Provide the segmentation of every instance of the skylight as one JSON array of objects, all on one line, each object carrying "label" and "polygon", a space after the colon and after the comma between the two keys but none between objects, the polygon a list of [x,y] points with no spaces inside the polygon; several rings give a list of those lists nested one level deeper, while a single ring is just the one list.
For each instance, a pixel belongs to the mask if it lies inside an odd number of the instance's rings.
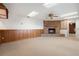
[{"label": "skylight", "polygon": [[67,13],[60,16],[61,17],[65,17],[73,15],[77,15],[79,13],[77,12],[70,12],[72,13]]},{"label": "skylight", "polygon": [[56,3],[45,3],[42,5],[48,8],[52,7],[58,4]]},{"label": "skylight", "polygon": [[26,16],[31,17],[33,17],[37,15],[39,13],[35,11],[33,11]]}]

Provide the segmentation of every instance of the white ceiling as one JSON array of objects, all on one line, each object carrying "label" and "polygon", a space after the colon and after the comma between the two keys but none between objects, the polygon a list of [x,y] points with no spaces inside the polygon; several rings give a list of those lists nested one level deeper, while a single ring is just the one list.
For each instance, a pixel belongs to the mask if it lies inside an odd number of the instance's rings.
[{"label": "white ceiling", "polygon": [[13,15],[26,18],[29,13],[33,11],[36,11],[40,13],[34,17],[32,18],[35,19],[43,20],[48,17],[46,16],[51,12],[58,16],[62,15],[66,13],[73,12],[77,11],[77,5],[79,5],[79,4],[71,3],[58,3],[57,5],[50,8],[47,8],[43,6],[43,3],[9,3],[5,4],[9,11],[9,13],[12,13]]}]

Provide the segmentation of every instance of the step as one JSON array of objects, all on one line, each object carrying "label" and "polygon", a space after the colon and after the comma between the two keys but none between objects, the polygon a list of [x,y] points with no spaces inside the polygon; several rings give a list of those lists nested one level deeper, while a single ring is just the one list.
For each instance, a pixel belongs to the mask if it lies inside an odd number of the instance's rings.
[{"label": "step", "polygon": [[60,37],[64,37],[66,35],[62,34],[41,34],[41,36],[48,36],[46,37],[51,36]]}]

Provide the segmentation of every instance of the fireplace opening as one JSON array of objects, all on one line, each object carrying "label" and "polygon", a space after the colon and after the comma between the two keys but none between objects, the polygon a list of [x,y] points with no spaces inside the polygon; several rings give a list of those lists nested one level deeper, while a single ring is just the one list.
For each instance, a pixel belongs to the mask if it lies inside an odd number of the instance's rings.
[{"label": "fireplace opening", "polygon": [[55,34],[56,32],[55,28],[49,28],[48,30],[48,34]]}]

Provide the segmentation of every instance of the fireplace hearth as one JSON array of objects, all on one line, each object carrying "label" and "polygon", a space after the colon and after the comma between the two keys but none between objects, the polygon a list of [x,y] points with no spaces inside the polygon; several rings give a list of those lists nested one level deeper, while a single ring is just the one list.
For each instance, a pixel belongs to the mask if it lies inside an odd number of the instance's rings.
[{"label": "fireplace hearth", "polygon": [[55,34],[56,32],[55,28],[49,28],[48,30],[48,34]]}]

